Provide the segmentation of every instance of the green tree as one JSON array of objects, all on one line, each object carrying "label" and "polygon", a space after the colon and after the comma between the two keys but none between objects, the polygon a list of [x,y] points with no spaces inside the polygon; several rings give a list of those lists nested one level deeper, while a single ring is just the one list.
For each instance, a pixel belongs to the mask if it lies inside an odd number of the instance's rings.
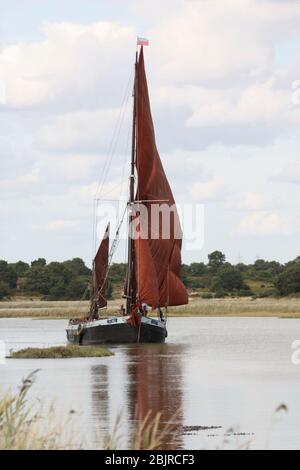
[{"label": "green tree", "polygon": [[8,285],[10,289],[14,289],[16,286],[17,281],[17,277],[18,277],[14,270],[6,261],[2,260],[0,260],[0,282],[5,282],[3,283],[9,284]]},{"label": "green tree", "polygon": [[66,288],[64,284],[58,281],[54,286],[50,288],[48,298],[50,300],[56,300],[65,299],[66,297]]},{"label": "green tree", "polygon": [[85,265],[84,261],[80,258],[73,258],[75,259],[65,261],[62,263],[68,270],[72,272],[73,275],[78,276],[82,276],[86,275],[87,276],[91,275],[91,270]]},{"label": "green tree", "polygon": [[23,277],[30,268],[29,264],[22,261],[18,261],[18,262],[11,264],[10,265],[18,277]]},{"label": "green tree", "polygon": [[46,260],[43,258],[39,258],[36,260],[32,261],[31,266],[32,267],[42,267],[46,266]]},{"label": "green tree", "polygon": [[249,287],[245,283],[242,275],[240,271],[235,267],[228,265],[221,267],[212,279],[211,285],[211,289],[215,292],[233,293],[235,291],[250,291]]},{"label": "green tree", "polygon": [[123,263],[113,263],[110,268],[109,275],[110,278],[113,283],[123,283],[126,274],[127,268],[127,264]]},{"label": "green tree", "polygon": [[220,251],[214,251],[214,252],[208,255],[208,261],[209,259],[208,266],[211,271],[216,271],[225,264],[226,260],[226,255],[224,254]]},{"label": "green tree", "polygon": [[269,281],[273,279],[275,279],[276,276],[282,272],[283,268],[283,266],[279,263],[275,261],[266,261],[262,259],[258,259],[254,264],[252,267],[252,275],[255,279],[263,281]]},{"label": "green tree", "polygon": [[74,278],[71,271],[65,267],[63,263],[55,262],[51,262],[44,268],[46,272],[48,280],[50,298],[53,300],[66,298],[68,286],[72,279]]},{"label": "green tree", "polygon": [[275,282],[275,286],[277,290],[280,295],[289,295],[293,294],[300,293],[300,263],[296,262],[288,264],[281,274],[280,274]]},{"label": "green tree", "polygon": [[32,294],[39,294],[47,296],[51,287],[50,282],[50,278],[49,274],[45,268],[40,266],[36,265],[37,266],[31,267],[27,274],[24,282],[21,288],[24,292]]},{"label": "green tree", "polygon": [[190,274],[193,276],[201,276],[206,274],[207,270],[207,269],[206,265],[202,262],[200,263],[192,263],[189,267]]},{"label": "green tree", "polygon": [[66,288],[65,293],[65,297],[68,299],[81,300],[86,291],[85,299],[89,298],[88,297],[89,292],[87,290],[88,285],[86,279],[85,279],[81,277],[77,277],[73,279],[71,279]]},{"label": "green tree", "polygon": [[6,282],[0,281],[0,300],[1,300],[5,297],[9,295],[10,290],[9,286]]}]

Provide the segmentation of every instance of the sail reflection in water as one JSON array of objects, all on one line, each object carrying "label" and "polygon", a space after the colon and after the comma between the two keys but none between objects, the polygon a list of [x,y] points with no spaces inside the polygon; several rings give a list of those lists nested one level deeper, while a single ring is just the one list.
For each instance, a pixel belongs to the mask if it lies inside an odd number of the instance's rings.
[{"label": "sail reflection in water", "polygon": [[92,384],[91,388],[92,396],[92,419],[95,424],[94,436],[93,440],[93,444],[100,445],[104,442],[107,433],[107,429],[109,429],[109,411],[108,413],[109,395],[108,368],[106,365],[97,365],[91,367]]},{"label": "sail reflection in water", "polygon": [[131,440],[149,412],[153,418],[160,412],[161,416],[158,433],[161,437],[164,432],[163,440],[165,449],[175,448],[179,449],[183,447],[182,436],[182,400],[182,350],[185,346],[177,345],[170,345],[156,344],[154,345],[132,345],[118,349],[119,361],[114,362],[117,366],[108,369],[104,366],[95,366],[91,368],[92,376],[92,414],[96,424],[95,437],[103,442],[106,436],[113,431],[117,418],[121,413],[121,421],[117,431],[117,435],[119,443],[118,448],[129,448]]}]

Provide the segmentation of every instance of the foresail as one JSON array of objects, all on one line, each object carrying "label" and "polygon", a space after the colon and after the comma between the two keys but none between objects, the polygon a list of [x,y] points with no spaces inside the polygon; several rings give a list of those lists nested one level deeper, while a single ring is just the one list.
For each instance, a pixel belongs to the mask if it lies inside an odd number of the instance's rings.
[{"label": "foresail", "polygon": [[152,202],[157,200],[157,204],[164,204],[173,209],[173,213],[170,217],[170,234],[167,240],[163,238],[161,224],[157,228],[158,233],[156,239],[149,235],[152,229],[156,230],[150,217],[148,221],[149,239],[135,239],[135,254],[137,291],[138,299],[154,307],[169,305],[182,305],[188,303],[187,291],[180,279],[182,232],[174,198],[158,153],[155,140],[155,135],[151,112],[147,83],[144,64],[143,48],[141,48],[137,69],[137,88],[136,92],[137,106],[137,137],[136,164],[138,179],[136,201],[141,201],[147,208],[150,215]]}]

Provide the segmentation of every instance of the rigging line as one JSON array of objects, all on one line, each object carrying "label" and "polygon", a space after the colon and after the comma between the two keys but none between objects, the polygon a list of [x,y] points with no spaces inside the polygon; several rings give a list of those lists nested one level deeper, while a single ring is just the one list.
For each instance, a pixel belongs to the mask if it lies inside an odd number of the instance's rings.
[{"label": "rigging line", "polygon": [[109,171],[113,156],[114,156],[117,144],[120,134],[125,114],[125,109],[124,107],[124,112],[122,113],[114,144],[110,155],[107,161],[107,163],[104,169],[103,173],[103,177],[101,185],[98,190],[97,193],[97,197],[99,194],[100,198],[104,187],[108,172]]},{"label": "rigging line", "polygon": [[125,90],[123,99],[114,130],[111,141],[109,147],[108,153],[108,157],[105,163],[104,168],[102,175],[102,180],[101,177],[97,188],[96,195],[97,196],[101,187],[103,187],[105,180],[108,167],[109,168],[114,151],[116,146],[116,142],[118,138],[124,117],[125,111],[129,97],[130,91],[130,85],[132,78],[132,71],[131,71]]},{"label": "rigging line", "polygon": [[92,226],[93,224],[92,241],[92,256],[91,258],[93,259],[95,254],[96,244],[96,209],[96,205],[97,203],[95,199],[93,202],[93,221]]},{"label": "rigging line", "polygon": [[[104,185],[105,180],[109,169],[110,163],[109,166],[106,167],[106,169],[103,180],[102,187],[100,192],[103,193]],[[105,193],[105,194],[109,194],[113,192],[116,186],[115,187],[110,189],[110,190]],[[120,123],[119,130],[120,131],[123,120],[123,117]],[[118,221],[119,217],[119,215],[117,219]],[[97,200],[100,201],[100,199]],[[124,118],[124,113],[123,116]],[[118,134],[119,136],[119,133]],[[113,152],[114,154],[114,151]]]},{"label": "rigging line", "polygon": [[92,258],[94,257],[96,250],[97,239],[96,230],[96,220],[98,208],[99,200],[98,196],[99,192],[102,193],[105,181],[116,145],[119,136],[123,121],[127,104],[129,98],[130,86],[132,75],[132,71],[131,73],[126,86],[125,93],[122,104],[113,134],[108,154],[110,154],[109,158],[105,162],[103,171],[102,182],[100,180],[97,188],[94,199],[94,212],[93,235],[93,249]]},{"label": "rigging line", "polygon": [[[128,82],[126,86],[125,92],[119,112],[117,120],[114,129],[111,141],[109,146],[108,153],[108,157],[109,157],[106,161],[104,167],[108,166],[111,155],[113,153],[114,143],[120,125],[119,122],[122,117],[124,104],[127,100],[128,90],[129,92],[129,86],[131,79],[131,74],[128,81]],[[97,191],[98,192],[101,185],[103,181],[104,177],[102,177],[102,182],[101,179],[100,179]]]},{"label": "rigging line", "polygon": [[[116,188],[120,187],[120,195],[119,202],[122,195],[124,185],[125,173],[126,164],[127,164],[126,158],[123,164],[122,169],[121,185],[119,184],[114,186],[104,193],[103,194],[104,184],[109,168],[119,137],[125,115],[130,93],[130,86],[132,79],[132,72],[127,83],[126,91],[126,95],[123,101],[123,104],[126,100],[126,104],[123,108],[123,113],[120,120],[117,136],[113,145],[115,148],[111,149],[112,153],[110,158],[109,165],[106,165],[104,172],[101,189],[100,189],[100,183],[97,190],[97,197],[100,190],[101,198],[97,199],[97,208],[98,210],[98,205],[105,195],[113,193]],[[126,157],[129,145],[130,126],[128,132],[124,155]],[[119,203],[117,217],[116,222],[117,220],[117,226],[120,222],[121,218],[121,209]],[[96,242],[94,245],[94,252],[96,249]]]},{"label": "rigging line", "polygon": [[124,184],[126,179],[125,176],[125,170],[127,166],[128,162],[127,158],[126,158],[129,147],[130,133],[131,130],[129,125],[128,129],[127,138],[127,139],[124,152],[124,156],[122,168],[121,182],[120,187],[119,198],[119,202],[117,214],[117,225],[120,223],[122,211],[121,204],[124,201],[126,205],[128,202],[128,193],[126,190],[126,196],[125,193],[123,195],[124,188]]},{"label": "rigging line", "polygon": [[[129,149],[130,142],[131,128],[132,127],[128,126],[127,143],[126,141],[125,156],[126,156]],[[124,180],[125,168],[129,162],[126,158],[126,160],[123,165],[122,173],[122,177],[121,182],[122,180],[121,187],[121,195],[122,193],[124,184]]]},{"label": "rigging line", "polygon": [[[125,170],[129,162],[126,157],[128,154],[129,146],[130,142],[131,126],[128,126],[127,140],[126,143],[124,155],[124,159],[122,169],[121,181],[120,190],[120,199],[121,199],[123,194],[126,177],[125,179]],[[119,205],[118,216],[117,220],[119,221],[120,219],[120,203]],[[126,200],[128,200],[128,190],[126,190]]]},{"label": "rigging line", "polygon": [[105,277],[102,284],[98,289],[95,296],[93,297],[98,297],[99,293],[100,294],[104,287],[107,281],[109,272],[112,262],[113,256],[118,246],[120,239],[119,234],[120,236],[120,231],[127,211],[127,207],[126,207],[123,213],[123,215],[119,224],[116,231],[115,237],[109,252],[108,261],[108,266],[107,268]]},{"label": "rigging line", "polygon": [[108,171],[109,171],[113,156],[114,156],[119,139],[123,123],[125,117],[125,113],[129,97],[129,95],[128,95],[126,103],[124,106],[119,125],[116,137],[112,151],[105,170],[104,171],[102,187],[100,193],[100,195],[104,187],[105,181],[107,177]]},{"label": "rigging line", "polygon": [[89,290],[90,286],[90,281],[88,281],[87,285],[84,292],[81,297],[77,306],[78,307],[74,307],[74,311],[76,312],[79,311],[80,308],[81,310],[82,302],[86,300],[86,296]]},{"label": "rigging line", "polygon": [[114,154],[115,148],[114,141],[116,137],[118,139],[119,134],[119,130],[117,130],[121,127],[123,120],[123,112],[122,115],[120,110],[120,125],[118,125],[115,129],[114,133],[108,154],[108,158],[105,161],[104,166],[102,170],[102,180],[100,177],[94,197],[97,198],[99,193],[101,194],[103,189],[108,171],[110,167],[113,154]]}]

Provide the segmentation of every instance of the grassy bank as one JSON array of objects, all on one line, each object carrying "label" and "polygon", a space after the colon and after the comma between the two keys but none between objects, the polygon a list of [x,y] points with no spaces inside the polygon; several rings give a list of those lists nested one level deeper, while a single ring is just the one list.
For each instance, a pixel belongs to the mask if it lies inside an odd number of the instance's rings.
[{"label": "grassy bank", "polygon": [[195,299],[191,299],[189,305],[182,307],[170,308],[170,316],[217,316],[221,317],[225,316],[236,317],[272,317],[295,318],[300,318],[300,298],[265,298],[261,299],[243,298],[207,299],[209,300],[196,298]]},{"label": "grassy bank", "polygon": [[[249,316],[258,317],[271,316],[291,318],[300,318],[300,298],[264,298],[260,299],[244,298],[204,299],[197,297],[192,297],[190,301],[189,305],[169,309],[169,316],[228,316],[245,317]],[[14,318],[23,317],[53,319],[66,319],[83,316],[87,314],[89,306],[89,302],[65,301],[45,301],[20,299],[13,301],[4,301],[0,302],[0,318]],[[111,315],[116,313],[123,300],[117,300],[109,303],[107,314]]]},{"label": "grassy bank", "polygon": [[[16,318],[21,317],[56,319],[67,319],[86,316],[89,310],[89,301],[49,301],[21,299],[9,301],[0,301],[0,318]],[[122,301],[111,301],[107,312],[109,314],[114,314],[120,307]]]},{"label": "grassy bank", "polygon": [[29,348],[14,352],[12,352],[10,358],[17,359],[54,359],[71,358],[94,357],[104,357],[114,355],[107,349],[102,347],[86,346],[59,346],[61,347],[39,348]]}]

